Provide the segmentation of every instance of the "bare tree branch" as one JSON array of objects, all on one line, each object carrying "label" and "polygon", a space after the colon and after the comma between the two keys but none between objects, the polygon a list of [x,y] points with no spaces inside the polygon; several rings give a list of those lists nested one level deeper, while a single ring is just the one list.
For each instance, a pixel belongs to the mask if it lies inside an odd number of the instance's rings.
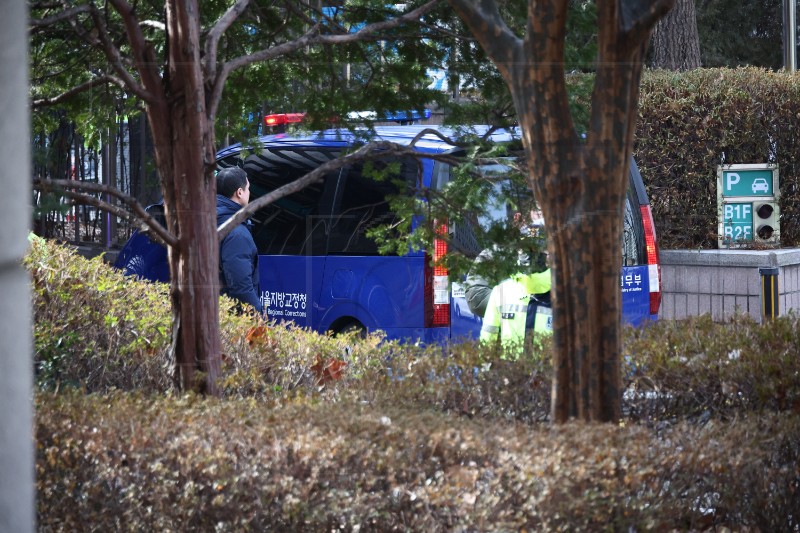
[{"label": "bare tree branch", "polygon": [[54,15],[40,19],[29,19],[29,25],[34,28],[40,28],[50,26],[62,21],[72,19],[82,13],[87,13],[91,10],[89,5],[81,5],[64,10]]},{"label": "bare tree branch", "polygon": [[215,24],[208,33],[205,48],[205,71],[206,79],[212,80],[216,77],[217,69],[216,65],[218,45],[219,41],[224,33],[238,18],[245,10],[251,0],[237,0]]},{"label": "bare tree branch", "polygon": [[95,78],[82,84],[72,88],[65,92],[56,96],[34,100],[31,101],[31,108],[44,107],[59,104],[70,99],[75,95],[109,83],[113,84],[123,89],[127,88],[125,82],[115,76],[109,75],[104,75]]},{"label": "bare tree branch", "polygon": [[409,22],[415,21],[425,14],[433,10],[441,0],[431,0],[418,8],[390,20],[366,25],[356,32],[342,35],[328,35],[318,34],[319,26],[312,27],[307,33],[297,39],[245,56],[241,56],[223,64],[213,82],[213,88],[208,103],[207,113],[210,120],[214,121],[225,84],[231,72],[257,62],[266,61],[290,54],[309,46],[324,44],[338,44],[362,41],[380,37],[381,32],[395,28]]},{"label": "bare tree branch", "polygon": [[[123,69],[129,77],[125,82],[131,84],[131,90],[146,102],[154,105],[158,103],[157,95],[162,94],[161,78],[158,71],[156,58],[154,56],[152,48],[145,39],[132,6],[125,0],[109,0],[114,7],[122,17],[130,44],[136,67],[142,80],[143,86],[136,82],[123,66],[118,49],[109,43],[110,47],[104,47],[107,55],[116,69]],[[95,22],[101,30],[99,34],[107,40],[107,30],[102,18],[93,14]]]},{"label": "bare tree branch", "polygon": [[148,26],[156,29],[162,31],[166,31],[166,26],[163,22],[155,20],[144,20],[140,22],[140,26]]},{"label": "bare tree branch", "polygon": [[[173,246],[177,244],[177,238],[153,218],[136,199],[113,187],[96,183],[71,180],[62,180],[34,178],[33,183],[33,188],[45,191],[61,192],[70,198],[79,199],[84,203],[95,206],[121,217],[128,219],[137,219],[147,226],[161,243]],[[73,192],[69,189],[74,189],[91,192],[108,194],[117,198],[130,207],[130,211],[121,208],[92,196]]]}]

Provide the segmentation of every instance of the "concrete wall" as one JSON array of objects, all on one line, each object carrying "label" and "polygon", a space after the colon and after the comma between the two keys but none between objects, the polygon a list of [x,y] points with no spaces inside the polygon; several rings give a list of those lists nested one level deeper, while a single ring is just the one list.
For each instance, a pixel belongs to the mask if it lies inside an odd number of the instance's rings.
[{"label": "concrete wall", "polygon": [[792,309],[800,313],[800,249],[783,249],[778,250],[662,250],[660,256],[662,268],[662,304],[659,316],[664,319],[678,319],[709,313],[715,321],[722,321],[731,317],[737,308],[761,321],[761,284],[760,267],[779,267],[778,277],[780,314],[785,314]]}]

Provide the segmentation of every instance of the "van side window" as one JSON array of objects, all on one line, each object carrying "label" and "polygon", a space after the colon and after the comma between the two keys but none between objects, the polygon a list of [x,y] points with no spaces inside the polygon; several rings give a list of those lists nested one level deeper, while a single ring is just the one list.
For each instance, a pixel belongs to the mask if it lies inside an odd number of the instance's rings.
[{"label": "van side window", "polygon": [[[336,206],[331,220],[328,250],[329,254],[358,255],[378,255],[378,245],[367,235],[367,231],[377,226],[391,223],[397,218],[390,208],[390,197],[401,193],[410,194],[414,189],[419,173],[419,166],[415,159],[392,160],[401,164],[399,173],[389,172],[380,180],[364,174],[366,164],[360,164],[349,167],[342,177],[336,195]],[[390,162],[371,162],[373,170],[384,170]]]}]

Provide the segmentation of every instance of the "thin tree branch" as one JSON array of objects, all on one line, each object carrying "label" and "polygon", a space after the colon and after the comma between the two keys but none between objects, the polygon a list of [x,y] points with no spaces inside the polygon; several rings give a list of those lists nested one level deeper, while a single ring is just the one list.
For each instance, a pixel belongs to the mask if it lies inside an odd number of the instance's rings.
[{"label": "thin tree branch", "polygon": [[166,31],[166,26],[163,22],[155,20],[144,20],[140,22],[140,25],[144,27],[148,26],[156,29],[162,31]]},{"label": "thin tree branch", "polygon": [[512,65],[520,59],[523,53],[522,40],[516,36],[504,21],[494,0],[482,0],[478,2],[470,0],[448,0],[450,4],[469,28],[481,45],[487,55],[497,67],[506,81],[511,83],[512,77]]},{"label": "thin tree branch", "polygon": [[[66,9],[55,15],[38,20],[31,20],[30,24],[34,27],[45,27],[63,21],[68,21],[76,34],[91,45],[102,49],[109,60],[118,77],[109,75],[99,78],[103,82],[110,82],[129,90],[146,101],[152,96],[137,82],[124,65],[119,51],[113,43],[109,40],[108,31],[103,18],[97,8],[92,2],[75,8]],[[92,87],[101,82],[90,82],[51,99],[42,99],[34,103],[38,105],[49,105],[60,102],[67,98]],[[85,31],[77,21],[77,16],[84,13],[89,14],[97,31],[97,36]]]},{"label": "thin tree branch", "polygon": [[[108,0],[122,17],[125,26],[137,70],[141,78],[143,86],[138,84],[131,78],[132,90],[147,103],[156,104],[160,101],[156,96],[163,94],[161,80],[152,48],[145,39],[132,6],[125,0]],[[119,51],[114,47],[104,49],[114,65],[123,69]],[[93,15],[102,36],[107,40],[107,31],[103,31],[105,27],[101,17]],[[128,76],[127,70],[123,70]]]},{"label": "thin tree branch", "polygon": [[95,28],[97,34],[86,32],[74,17],[69,19],[69,21],[75,33],[90,45],[102,49],[112,68],[124,83],[126,88],[147,102],[151,96],[136,80],[127,69],[125,65],[119,50],[109,38],[108,29],[102,16],[94,3],[88,3],[87,9]]},{"label": "thin tree branch", "polygon": [[40,19],[29,19],[29,25],[34,28],[40,28],[50,26],[62,21],[72,19],[82,13],[87,13],[91,10],[89,5],[83,5],[67,9],[66,9],[54,15]]},{"label": "thin tree branch", "polygon": [[214,25],[208,33],[204,53],[206,79],[213,80],[216,76],[217,68],[216,61],[219,41],[224,33],[238,18],[245,10],[249,4],[250,0],[237,0],[235,4],[229,8],[226,12]]},{"label": "thin tree branch", "polygon": [[418,8],[390,20],[366,25],[356,32],[342,35],[325,35],[319,34],[320,25],[313,27],[302,36],[297,39],[245,56],[241,56],[223,64],[213,82],[213,88],[208,103],[207,113],[209,118],[212,122],[216,119],[216,114],[225,84],[231,72],[257,62],[266,61],[290,54],[309,46],[317,45],[338,44],[362,41],[379,37],[381,32],[386,31],[416,20],[434,9],[441,0],[431,0]]},{"label": "thin tree branch", "polygon": [[[177,238],[153,218],[135,198],[122,192],[115,188],[102,184],[72,180],[64,180],[33,178],[33,188],[44,191],[61,192],[71,198],[80,199],[85,203],[95,206],[127,219],[136,219],[145,224],[162,243],[172,246],[177,245]],[[70,191],[69,189],[108,194],[117,198],[130,207],[130,212],[114,205],[91,196]]]},{"label": "thin tree branch", "polygon": [[96,87],[110,83],[124,89],[128,88],[125,82],[115,76],[109,75],[104,75],[95,78],[80,85],[72,88],[65,92],[56,96],[34,100],[31,101],[31,108],[44,107],[59,104],[69,99],[78,94],[92,89]]}]

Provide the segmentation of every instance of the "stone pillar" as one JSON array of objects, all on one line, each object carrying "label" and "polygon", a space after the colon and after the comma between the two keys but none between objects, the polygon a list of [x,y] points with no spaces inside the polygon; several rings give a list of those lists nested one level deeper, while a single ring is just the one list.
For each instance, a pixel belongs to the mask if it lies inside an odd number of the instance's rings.
[{"label": "stone pillar", "polygon": [[0,157],[4,168],[0,175],[0,296],[0,406],[0,532],[30,533],[34,532],[34,468],[32,414],[32,356],[30,283],[21,262],[28,245],[27,237],[31,219],[31,169],[28,99],[27,2],[4,2],[4,11],[0,21],[0,100]]}]

